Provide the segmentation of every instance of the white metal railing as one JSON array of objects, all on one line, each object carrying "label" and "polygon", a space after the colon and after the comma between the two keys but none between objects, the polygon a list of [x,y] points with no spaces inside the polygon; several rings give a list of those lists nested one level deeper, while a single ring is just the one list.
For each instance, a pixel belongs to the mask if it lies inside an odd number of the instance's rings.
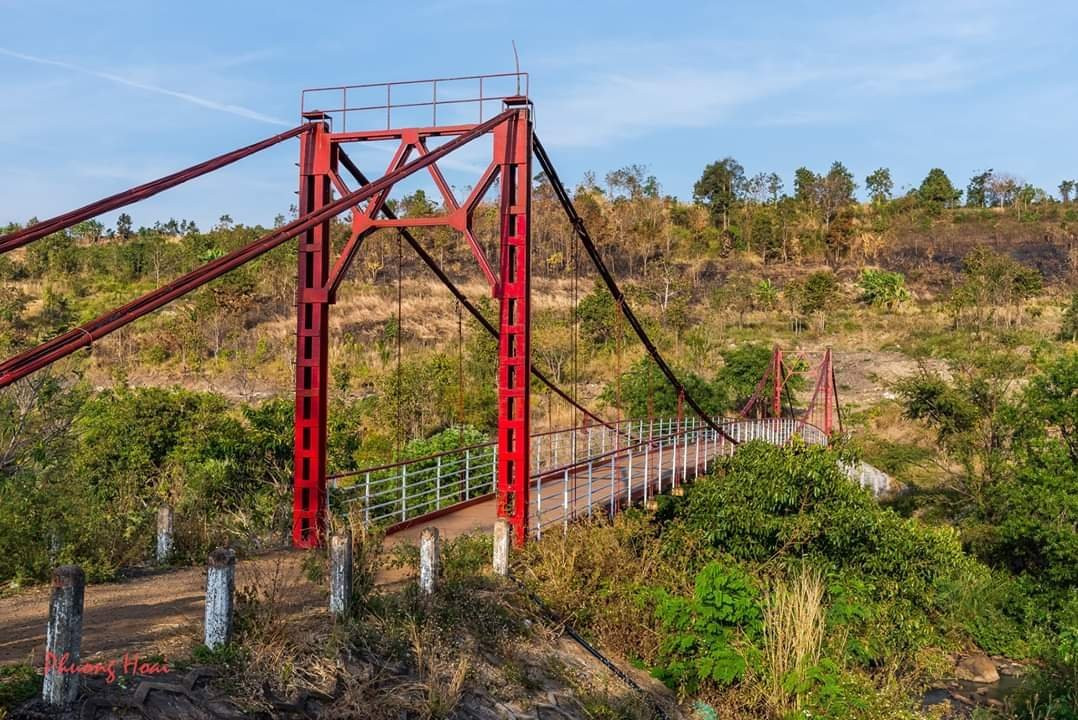
[{"label": "white metal railing", "polygon": [[[709,469],[715,458],[732,452],[734,444],[698,419],[661,418],[557,430],[532,435],[531,447],[530,533],[539,536],[552,525],[566,525],[574,519],[602,513],[612,514],[625,505],[648,500]],[[491,494],[497,486],[496,442],[490,442],[393,464],[330,476],[331,504],[360,503],[365,524],[397,524]],[[736,443],[760,439],[773,444],[786,444],[795,433],[811,444],[825,444],[827,439],[819,429],[792,418],[733,420],[719,418],[715,420]]]}]

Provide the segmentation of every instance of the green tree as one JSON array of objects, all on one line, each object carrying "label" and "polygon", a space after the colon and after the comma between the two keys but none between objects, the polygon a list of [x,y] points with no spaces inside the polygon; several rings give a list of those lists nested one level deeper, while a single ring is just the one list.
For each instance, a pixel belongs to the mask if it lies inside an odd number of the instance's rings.
[{"label": "green tree", "polygon": [[617,304],[605,286],[600,281],[596,280],[592,291],[580,299],[577,308],[577,317],[580,324],[582,336],[590,342],[594,349],[599,349],[616,339],[615,327],[618,311]]},{"label": "green tree", "polygon": [[921,202],[934,211],[944,208],[954,207],[961,196],[961,191],[955,188],[944,171],[939,168],[932,168],[922,182],[918,190],[918,196]]},{"label": "green tree", "polygon": [[871,199],[876,203],[879,204],[890,200],[893,189],[893,183],[889,169],[881,167],[876,170],[867,177],[865,183]]},{"label": "green tree", "polygon": [[822,212],[825,227],[829,227],[831,222],[843,208],[855,202],[854,192],[857,186],[850,171],[840,161],[835,161],[827,173],[817,184],[818,204]]},{"label": "green tree", "polygon": [[795,190],[794,198],[807,204],[814,205],[817,203],[818,195],[818,188],[821,178],[815,173],[805,167],[799,167],[795,172],[795,180],[794,184]]},{"label": "green tree", "polygon": [[1078,342],[1078,292],[1072,293],[1070,304],[1064,311],[1060,329],[1058,335],[1058,339],[1072,342]]},{"label": "green tree", "polygon": [[767,177],[767,189],[772,203],[777,203],[783,190],[784,184],[781,178],[778,174],[772,172]]},{"label": "green tree", "polygon": [[131,216],[126,213],[121,213],[118,217],[116,223],[116,234],[125,240],[131,237],[133,225]]},{"label": "green tree", "polygon": [[755,286],[753,292],[753,301],[755,306],[762,310],[772,310],[777,306],[779,298],[779,293],[778,289],[771,280],[766,278],[759,281]]},{"label": "green tree", "polygon": [[988,206],[988,187],[994,171],[991,168],[983,172],[975,175],[971,178],[967,187],[966,196],[966,206],[980,208]]},{"label": "green tree", "polygon": [[711,214],[713,224],[718,226],[721,219],[721,226],[724,230],[729,229],[729,214],[732,207],[741,197],[745,182],[744,168],[731,156],[706,166],[701,177],[693,186],[694,198],[707,206]]},{"label": "green tree", "polygon": [[813,272],[806,279],[800,293],[800,311],[807,314],[829,310],[839,295],[839,285],[834,273],[828,270]]},{"label": "green tree", "polygon": [[1058,186],[1062,203],[1066,204],[1070,203],[1071,198],[1071,194],[1075,187],[1075,181],[1071,180],[1063,180]]},{"label": "green tree", "polygon": [[[621,407],[630,418],[668,417],[676,414],[678,407],[678,395],[658,366],[648,356],[639,360],[628,370],[605,385],[600,397],[608,405],[615,406],[620,393]],[[709,414],[718,415],[725,409],[722,395],[717,391],[716,387],[697,374],[682,368],[673,368],[674,373],[686,390]],[[692,412],[683,405],[683,412]]]}]

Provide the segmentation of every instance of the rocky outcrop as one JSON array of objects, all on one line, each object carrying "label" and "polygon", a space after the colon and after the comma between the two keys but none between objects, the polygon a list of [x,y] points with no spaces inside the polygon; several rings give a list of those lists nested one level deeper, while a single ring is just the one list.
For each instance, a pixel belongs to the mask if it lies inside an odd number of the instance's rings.
[{"label": "rocky outcrop", "polygon": [[857,482],[863,487],[870,489],[877,499],[892,497],[900,491],[899,484],[887,474],[863,461],[852,464],[842,463],[841,467],[848,477]]},{"label": "rocky outcrop", "polygon": [[985,654],[974,654],[962,658],[957,662],[955,671],[957,679],[983,684],[991,684],[999,681],[1000,677],[996,663]]}]

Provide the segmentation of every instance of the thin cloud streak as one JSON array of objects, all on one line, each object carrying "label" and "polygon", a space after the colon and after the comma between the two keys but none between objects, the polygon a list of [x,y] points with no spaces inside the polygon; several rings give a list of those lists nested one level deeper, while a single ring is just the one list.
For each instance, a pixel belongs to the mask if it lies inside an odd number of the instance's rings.
[{"label": "thin cloud streak", "polygon": [[122,85],[175,98],[202,107],[269,124],[288,127],[292,124],[242,106],[222,103],[205,98],[144,83],[110,73],[103,72],[65,62],[26,54],[0,47],[0,54],[37,64],[57,67],[103,79]]}]

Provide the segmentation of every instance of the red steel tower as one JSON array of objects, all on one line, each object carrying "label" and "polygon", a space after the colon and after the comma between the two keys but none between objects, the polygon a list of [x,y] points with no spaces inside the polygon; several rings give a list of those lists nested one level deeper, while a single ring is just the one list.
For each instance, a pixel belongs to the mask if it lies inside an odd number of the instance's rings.
[{"label": "red steel tower", "polygon": [[[339,171],[346,168],[353,183],[369,183],[345,151],[348,144],[377,141],[397,143],[384,174],[402,171],[412,158],[426,159],[445,139],[478,142],[491,137],[491,159],[465,199],[459,200],[435,160],[425,166],[442,198],[444,213],[431,217],[398,218],[385,211],[392,185],[352,209],[351,232],[338,257],[332,263],[328,220],[300,236],[298,258],[293,529],[293,545],[308,548],[321,543],[327,510],[326,447],[329,308],[364,239],[379,228],[444,225],[461,232],[499,304],[497,478],[498,514],[510,520],[517,543],[523,543],[527,527],[530,430],[530,226],[532,121],[526,73],[310,89],[302,94],[301,113],[315,128],[304,136],[300,158],[300,216],[319,210],[333,201],[333,193],[353,193]],[[495,263],[489,262],[473,230],[473,213],[496,181],[499,185],[499,254]],[[403,116],[413,118],[421,112],[426,124],[397,127],[394,120]],[[379,120],[377,129],[348,130],[349,123],[368,121],[373,115]],[[466,108],[477,110],[477,120],[458,122]]]}]

